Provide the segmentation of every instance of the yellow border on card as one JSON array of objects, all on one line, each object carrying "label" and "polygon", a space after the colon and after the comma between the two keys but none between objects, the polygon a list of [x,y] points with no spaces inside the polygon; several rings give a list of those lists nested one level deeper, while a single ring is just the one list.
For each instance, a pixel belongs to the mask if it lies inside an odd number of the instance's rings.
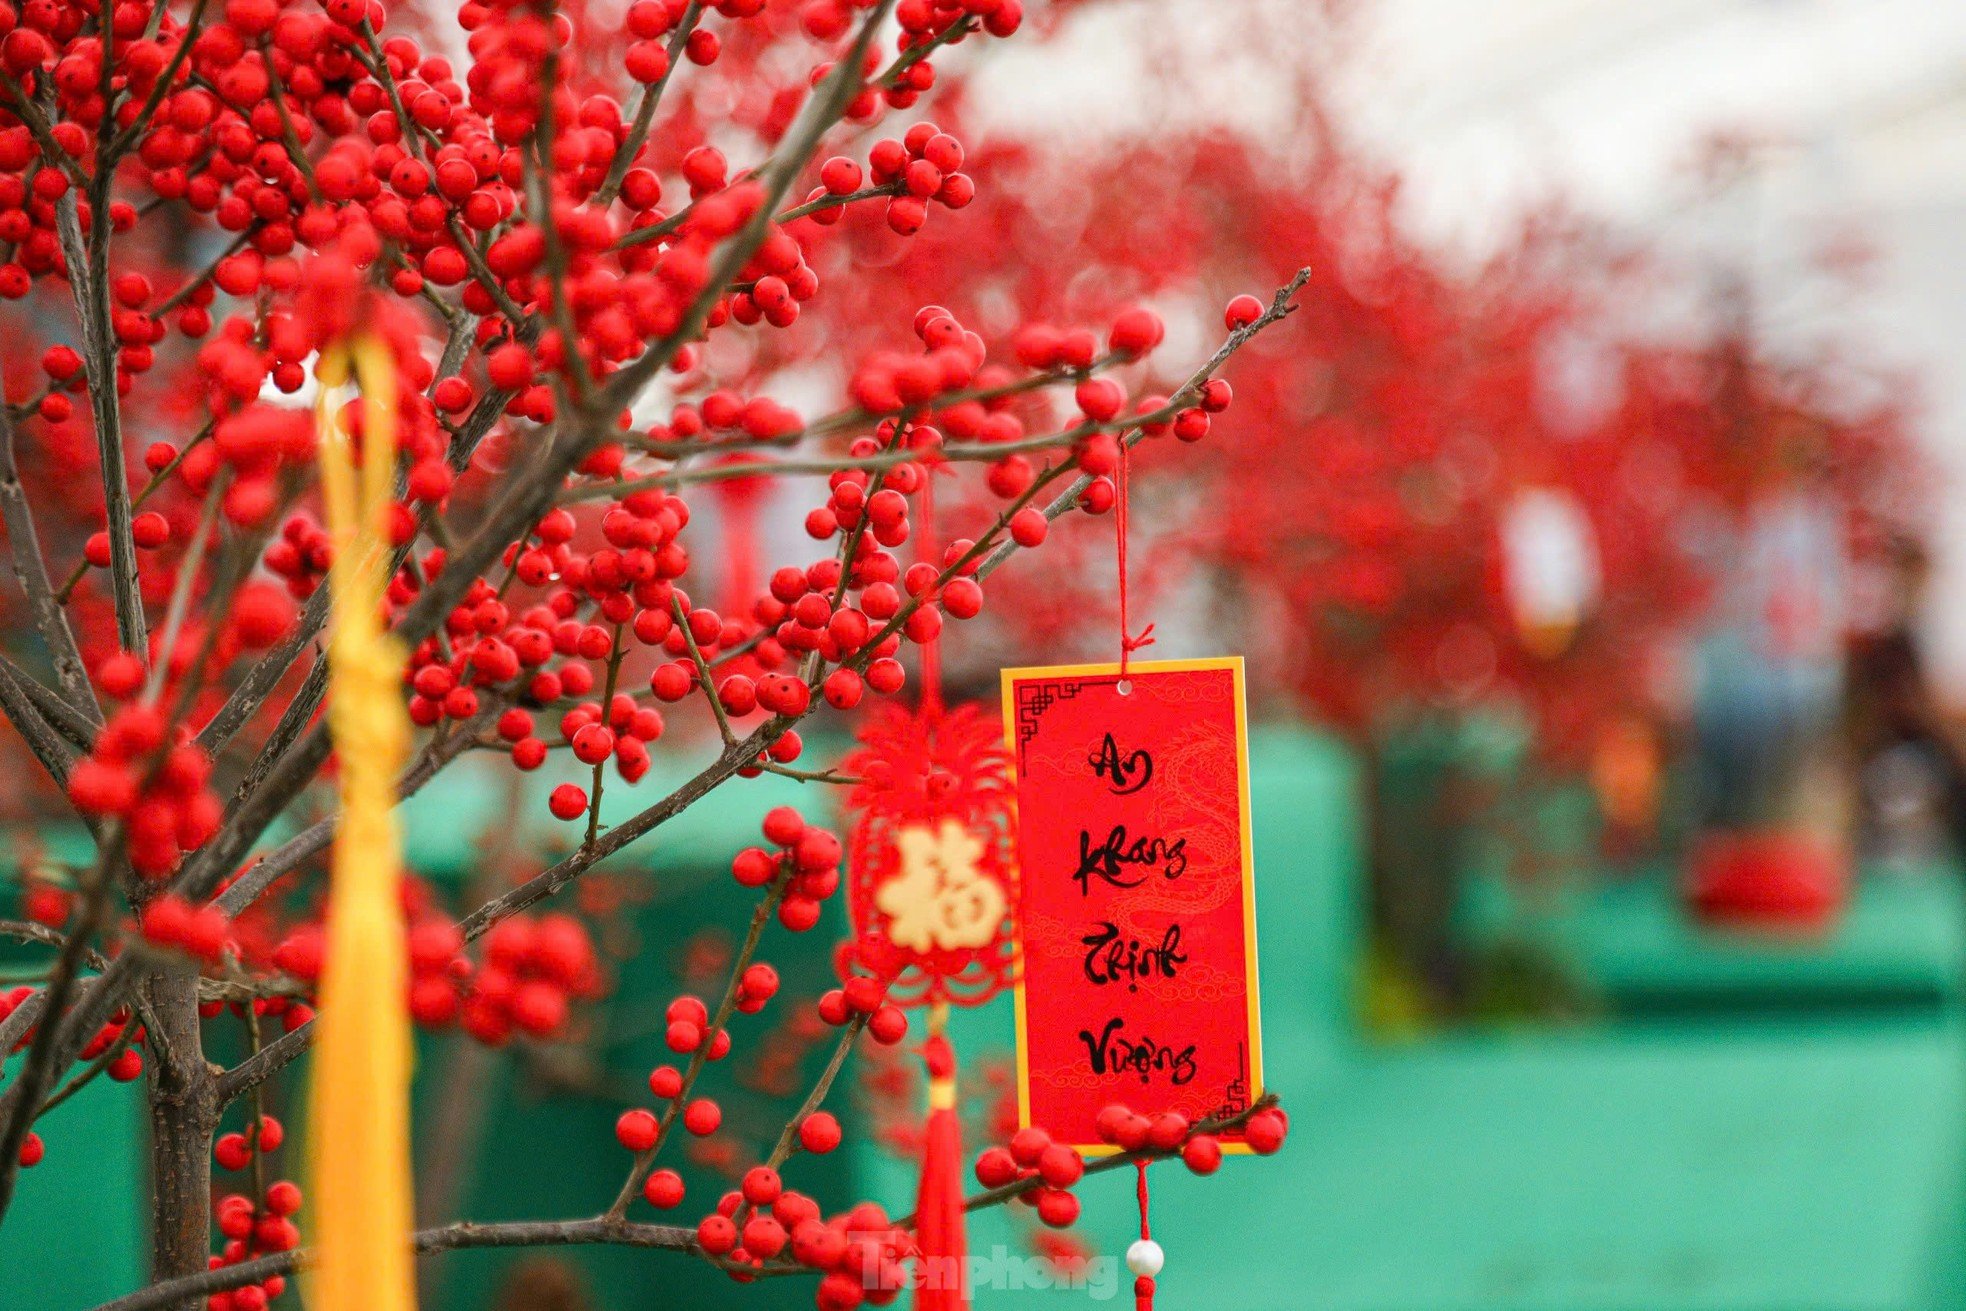
[{"label": "yellow border on card", "polygon": [[[1242,848],[1247,1010],[1251,1048],[1249,1060],[1252,1102],[1263,1095],[1262,1056],[1252,823],[1248,761],[1248,731],[1243,657],[1233,656],[1204,659],[1129,662],[1128,673],[1148,674],[1229,670],[1233,678],[1239,775],[1239,801]],[[1118,663],[1008,667],[999,672],[1006,742],[1014,781],[1017,769],[1016,716],[1013,687],[1018,681],[1041,677],[1093,677],[1119,674]],[[1022,955],[1023,934],[1020,920],[1017,937],[1019,957],[1014,988],[1019,1125],[1030,1126],[1029,1066],[1025,988]],[[1109,1156],[1121,1150],[1114,1144],[1068,1144],[1084,1155]],[[1246,1142],[1223,1142],[1222,1151],[1233,1154],[1252,1154]],[[1020,881],[1029,874],[1020,869]]]}]

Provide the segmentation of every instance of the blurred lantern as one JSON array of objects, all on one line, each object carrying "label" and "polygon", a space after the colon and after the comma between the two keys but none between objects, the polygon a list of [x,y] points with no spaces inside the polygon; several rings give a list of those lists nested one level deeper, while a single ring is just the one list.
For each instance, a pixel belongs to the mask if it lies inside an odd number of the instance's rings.
[{"label": "blurred lantern", "polygon": [[1499,528],[1503,555],[1505,590],[1520,639],[1528,652],[1548,660],[1562,654],[1569,646],[1581,622],[1598,598],[1601,578],[1595,539],[1585,510],[1571,491],[1560,487],[1528,487],[1517,493],[1505,508]]}]

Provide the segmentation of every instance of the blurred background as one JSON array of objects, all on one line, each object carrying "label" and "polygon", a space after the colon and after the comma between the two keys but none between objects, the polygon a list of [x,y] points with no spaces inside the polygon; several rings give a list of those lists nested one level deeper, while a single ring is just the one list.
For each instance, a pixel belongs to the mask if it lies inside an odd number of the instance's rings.
[{"label": "blurred background", "polygon": [[[935,300],[990,336],[1024,317],[1093,324],[1142,301],[1166,315],[1170,371],[1212,349],[1229,296],[1269,293],[1308,263],[1302,310],[1229,366],[1238,403],[1203,443],[1143,446],[1132,487],[1136,613],[1156,622],[1155,658],[1243,652],[1250,661],[1266,1067],[1294,1117],[1285,1154],[1155,1194],[1164,1306],[1404,1311],[1857,1311],[1966,1306],[1966,720],[1966,527],[1949,511],[1966,456],[1966,6],[1930,0],[1215,0],[1086,0],[1031,7],[1031,30],[952,75],[922,110],[961,128],[982,187],[974,204],[904,245],[876,224],[844,226],[828,256],[884,276],[830,280],[796,333],[713,368],[772,379],[790,401],[831,390],[840,347]],[[661,1001],[726,962],[748,901],[724,874],[767,804],[825,805],[785,778],[766,778],[691,810],[661,844],[579,889],[610,983],[561,1040],[491,1049],[451,1035],[424,1051],[419,1191],[429,1215],[498,1219],[584,1213],[618,1165],[608,1126],[660,1053]],[[1086,520],[992,585],[990,611],[949,647],[953,687],[992,702],[999,665],[1111,658],[1116,650],[1111,523]],[[450,1255],[426,1266],[427,1306],[525,1311],[808,1303],[809,1289],[734,1290],[717,1274],[613,1250],[562,1256]],[[105,1179],[129,1170],[138,1109],[125,1090],[93,1087],[62,1114],[90,1120],[99,1159],[52,1161],[22,1185],[42,1227],[11,1224],[0,1270],[74,1261],[66,1226],[86,1207],[103,1298],[133,1286],[144,1240]],[[869,1052],[839,1099],[862,1131],[799,1183],[830,1204],[870,1193],[907,1207],[921,1096],[912,1062]],[[505,773],[447,775],[412,804],[412,859],[438,899],[497,884],[520,841]],[[775,1133],[817,1036],[788,1019],[726,1077],[731,1140],[691,1158],[692,1184],[743,1168],[745,1133]],[[1065,1282],[1127,1241],[1130,1184],[1115,1176],[1085,1186],[1086,1221],[1061,1235],[1016,1212],[982,1217],[972,1247],[1034,1254]],[[732,489],[704,511],[769,565],[802,558],[800,485]],[[1011,1120],[1007,1006],[960,1017],[979,1142]],[[1083,1280],[1067,1290],[984,1290],[980,1306],[1099,1300],[1116,1289]],[[826,942],[775,959],[794,994],[826,986]],[[982,242],[997,256],[962,282],[948,251]]]}]

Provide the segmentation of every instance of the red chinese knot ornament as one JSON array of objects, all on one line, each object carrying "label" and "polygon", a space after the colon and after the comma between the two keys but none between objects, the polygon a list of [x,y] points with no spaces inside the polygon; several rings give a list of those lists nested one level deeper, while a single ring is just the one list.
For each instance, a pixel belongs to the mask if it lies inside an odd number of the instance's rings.
[{"label": "red chinese knot ornament", "polygon": [[846,947],[847,963],[888,982],[892,999],[901,1004],[977,1005],[1013,982],[1016,959],[1010,914],[1017,892],[1013,796],[1007,752],[998,725],[969,704],[946,709],[931,704],[913,712],[895,706],[874,717],[841,767],[860,780],[846,802],[855,819],[849,838],[849,904],[854,936]]}]

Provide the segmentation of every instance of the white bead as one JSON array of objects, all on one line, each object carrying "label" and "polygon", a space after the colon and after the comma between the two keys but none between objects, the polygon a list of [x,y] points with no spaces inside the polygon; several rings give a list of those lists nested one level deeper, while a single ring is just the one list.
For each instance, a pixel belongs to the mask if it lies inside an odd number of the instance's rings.
[{"label": "white bead", "polygon": [[1153,1277],[1159,1274],[1164,1264],[1164,1251],[1158,1243],[1150,1239],[1140,1239],[1131,1244],[1127,1250],[1125,1259],[1128,1269],[1137,1276]]}]

